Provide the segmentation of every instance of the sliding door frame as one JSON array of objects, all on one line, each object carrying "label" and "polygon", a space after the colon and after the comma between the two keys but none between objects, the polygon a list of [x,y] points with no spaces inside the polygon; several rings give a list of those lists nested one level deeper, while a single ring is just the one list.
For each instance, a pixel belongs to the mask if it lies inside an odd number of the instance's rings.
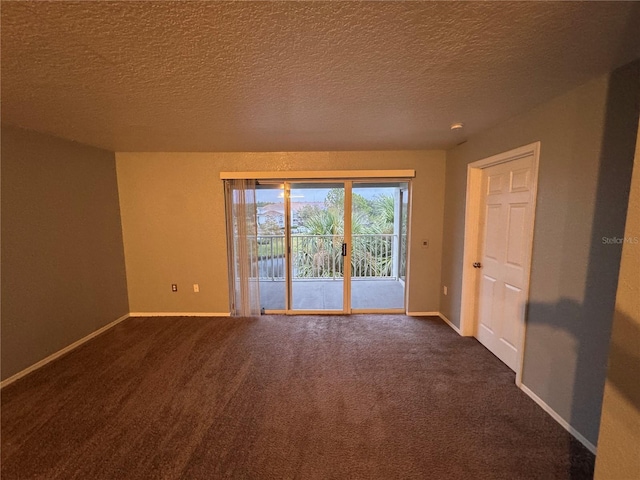
[{"label": "sliding door frame", "polygon": [[[302,171],[238,172],[220,172],[220,179],[257,179],[259,184],[283,184],[285,219],[285,271],[286,279],[285,310],[267,310],[267,313],[293,315],[313,314],[336,315],[367,313],[406,313],[408,302],[408,288],[410,284],[410,274],[412,191],[412,183],[411,179],[415,177],[415,170],[347,170],[343,171],[306,172]],[[351,300],[352,214],[352,193],[353,183],[407,183],[407,242],[405,255],[406,267],[404,290],[404,305],[402,309],[352,309]],[[342,183],[345,189],[344,220],[344,240],[347,240],[347,254],[344,259],[343,286],[343,310],[292,310],[292,303],[291,221],[290,202],[290,183]]]},{"label": "sliding door frame", "polygon": [[[370,178],[354,179],[351,183],[361,184],[372,183],[407,183],[407,220],[407,242],[405,255],[406,269],[405,277],[406,279],[403,283],[403,307],[395,309],[383,309],[379,308],[367,309],[351,309],[349,313],[356,314],[369,314],[374,313],[397,314],[407,314],[409,277],[409,260],[411,229],[411,206],[412,184],[411,178],[395,178],[377,177],[375,178]],[[351,277],[349,283],[349,295],[351,298]],[[350,247],[347,251],[351,252]],[[400,234],[399,239],[400,242]]]},{"label": "sliding door frame", "polygon": [[[285,242],[287,255],[285,259],[286,263],[286,288],[287,294],[285,315],[314,315],[318,314],[329,315],[343,315],[352,313],[351,308],[351,290],[350,286],[351,266],[351,227],[352,181],[340,179],[315,179],[307,180],[284,181],[285,201],[285,209],[286,213],[285,220]],[[346,254],[343,260],[343,301],[341,310],[319,309],[293,309],[293,263],[290,258],[292,250],[291,239],[291,212],[290,191],[292,183],[299,184],[341,184],[344,190],[343,219],[343,244],[347,243]]]}]

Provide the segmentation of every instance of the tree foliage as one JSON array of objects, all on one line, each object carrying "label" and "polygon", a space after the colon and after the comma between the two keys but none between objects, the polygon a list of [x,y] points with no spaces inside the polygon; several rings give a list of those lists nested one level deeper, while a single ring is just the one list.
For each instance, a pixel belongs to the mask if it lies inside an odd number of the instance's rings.
[{"label": "tree foliage", "polygon": [[[344,233],[344,189],[331,189],[324,200],[325,208],[311,207],[303,213],[304,207],[298,214],[302,233],[313,237],[300,237],[294,257],[298,277],[324,277],[343,276],[343,259],[341,249]],[[390,276],[392,268],[392,248],[395,208],[393,196],[377,195],[372,201],[355,192],[352,196],[352,233],[354,237],[352,248],[352,271],[357,276]],[[372,237],[358,236],[366,234],[385,234],[390,235]]]}]

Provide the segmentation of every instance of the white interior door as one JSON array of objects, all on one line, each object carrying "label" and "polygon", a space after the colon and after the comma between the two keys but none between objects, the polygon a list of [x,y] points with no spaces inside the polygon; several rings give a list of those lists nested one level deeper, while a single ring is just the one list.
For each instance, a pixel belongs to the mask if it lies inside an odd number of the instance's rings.
[{"label": "white interior door", "polygon": [[533,224],[533,155],[489,167],[483,170],[479,259],[473,266],[479,271],[475,337],[511,369],[516,370],[520,357],[521,336],[524,330],[524,324]]}]

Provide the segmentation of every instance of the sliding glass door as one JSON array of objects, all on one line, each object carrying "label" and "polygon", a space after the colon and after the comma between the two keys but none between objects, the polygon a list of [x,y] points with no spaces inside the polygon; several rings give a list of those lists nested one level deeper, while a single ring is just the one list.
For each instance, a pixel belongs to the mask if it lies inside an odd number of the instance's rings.
[{"label": "sliding glass door", "polygon": [[347,254],[345,236],[348,227],[345,223],[345,183],[296,183],[289,186],[289,217],[291,273],[291,298],[290,307],[292,311],[322,311],[345,312],[345,267],[349,266],[345,259]]},{"label": "sliding glass door", "polygon": [[280,183],[270,184],[260,184],[256,189],[257,223],[260,282],[260,295],[262,309],[270,311],[286,311],[288,307],[286,302],[287,296],[287,275],[286,208],[284,184]]},{"label": "sliding glass door", "polygon": [[285,313],[346,313],[362,311],[404,311],[405,291],[407,212],[408,186],[406,182],[378,182],[374,183],[345,181],[262,183],[256,190],[261,303],[265,311]]},{"label": "sliding glass door", "polygon": [[352,188],[352,207],[351,211],[352,221],[351,260],[352,264],[351,285],[351,309],[357,311],[404,310],[405,300],[404,280],[400,279],[406,266],[406,205],[402,200],[407,198],[407,184],[394,182],[354,182]]}]

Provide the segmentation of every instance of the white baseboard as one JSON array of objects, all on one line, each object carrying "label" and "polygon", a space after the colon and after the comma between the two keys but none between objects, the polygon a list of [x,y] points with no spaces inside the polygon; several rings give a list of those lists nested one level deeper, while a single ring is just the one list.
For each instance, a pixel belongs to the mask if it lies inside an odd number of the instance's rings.
[{"label": "white baseboard", "polygon": [[439,312],[407,312],[406,315],[409,316],[416,316],[414,317],[423,316],[436,316],[442,319],[446,323],[455,331],[460,335],[462,335],[460,329],[453,324],[446,316]]},{"label": "white baseboard", "polygon": [[131,317],[230,317],[230,312],[132,312],[128,315]]},{"label": "white baseboard", "polygon": [[116,325],[129,317],[129,314],[125,314],[114,321],[104,326],[84,337],[56,352],[39,361],[27,368],[0,382],[0,389],[12,383],[30,373],[36,370],[67,353]]},{"label": "white baseboard", "polygon": [[567,431],[578,440],[596,456],[597,447],[590,442],[554,410],[531,390],[523,384],[520,385],[521,390],[525,393],[532,399]]},{"label": "white baseboard", "polygon": [[457,333],[462,336],[462,334],[459,328],[448,319],[444,314],[440,313],[438,313],[438,316],[446,323]]}]

